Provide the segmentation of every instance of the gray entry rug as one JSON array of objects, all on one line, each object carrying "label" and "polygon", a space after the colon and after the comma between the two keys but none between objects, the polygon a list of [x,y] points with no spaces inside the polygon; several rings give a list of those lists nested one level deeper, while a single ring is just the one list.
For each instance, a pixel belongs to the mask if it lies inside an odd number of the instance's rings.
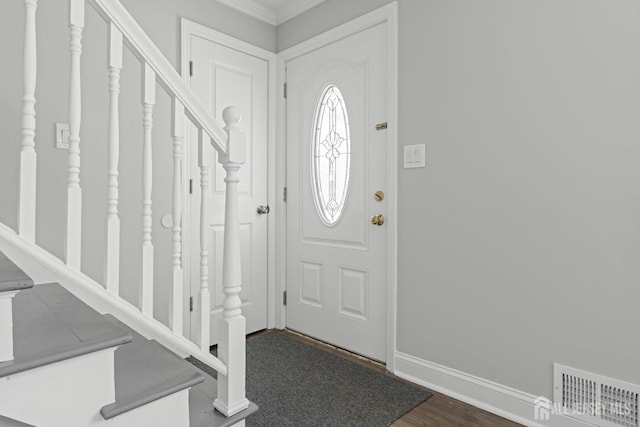
[{"label": "gray entry rug", "polygon": [[[366,427],[387,426],[432,395],[418,387],[371,368],[307,343],[300,339],[279,331],[271,331],[247,339],[247,398],[259,406],[259,411],[247,419],[246,427],[301,427],[305,426]],[[210,369],[194,359],[189,359],[192,363],[210,373]]]}]

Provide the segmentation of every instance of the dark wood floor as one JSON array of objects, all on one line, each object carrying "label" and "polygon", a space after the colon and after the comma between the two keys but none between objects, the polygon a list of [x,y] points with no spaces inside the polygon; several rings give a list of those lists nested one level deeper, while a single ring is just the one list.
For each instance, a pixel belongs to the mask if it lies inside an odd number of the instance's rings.
[{"label": "dark wood floor", "polygon": [[515,423],[457,400],[448,397],[442,394],[431,391],[433,396],[393,423],[391,427],[422,427],[426,426],[433,427],[453,426],[496,427],[509,427],[520,426],[520,424]]},{"label": "dark wood floor", "polygon": [[[433,396],[393,423],[391,427],[444,427],[451,426],[496,427],[515,427],[520,425],[442,394],[429,390]],[[359,356],[349,352],[289,330],[284,331],[311,344],[347,358],[353,361],[387,373],[384,365]]]}]

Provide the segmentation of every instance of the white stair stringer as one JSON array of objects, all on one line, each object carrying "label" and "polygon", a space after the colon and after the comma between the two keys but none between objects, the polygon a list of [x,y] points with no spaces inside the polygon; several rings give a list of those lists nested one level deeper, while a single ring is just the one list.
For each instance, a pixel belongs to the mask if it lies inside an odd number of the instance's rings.
[{"label": "white stair stringer", "polygon": [[[110,313],[145,337],[159,342],[170,350],[182,357],[193,356],[217,371],[221,375],[227,375],[227,368],[220,360],[209,353],[202,350],[195,344],[182,336],[176,335],[169,328],[158,321],[141,313],[139,309],[125,300],[106,291],[104,287],[83,273],[68,266],[59,259],[40,247],[23,239],[5,225],[0,222],[0,240],[6,246],[11,247],[13,261],[20,266],[25,266],[26,275],[31,275],[27,264],[33,264],[34,260],[38,265],[47,270],[55,277],[46,277],[57,282],[92,308],[102,314]],[[23,263],[20,257],[24,260],[31,259],[30,263]]]},{"label": "white stair stringer", "polygon": [[20,420],[26,423],[43,427],[88,427],[100,425],[106,425],[99,412],[101,406],[115,398],[114,374],[114,347],[102,350],[0,378],[0,413],[4,416]]}]

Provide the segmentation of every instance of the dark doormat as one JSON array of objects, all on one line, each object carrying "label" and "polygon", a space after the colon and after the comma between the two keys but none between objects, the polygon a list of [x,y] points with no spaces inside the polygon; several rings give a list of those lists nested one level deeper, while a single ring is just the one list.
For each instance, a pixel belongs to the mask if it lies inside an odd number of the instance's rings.
[{"label": "dark doormat", "polygon": [[276,427],[327,426],[369,427],[387,426],[431,396],[429,392],[377,370],[363,365],[305,342],[300,339],[279,331],[272,331],[258,335],[247,340],[247,398],[259,406],[259,411],[247,419],[247,427],[261,426]]}]

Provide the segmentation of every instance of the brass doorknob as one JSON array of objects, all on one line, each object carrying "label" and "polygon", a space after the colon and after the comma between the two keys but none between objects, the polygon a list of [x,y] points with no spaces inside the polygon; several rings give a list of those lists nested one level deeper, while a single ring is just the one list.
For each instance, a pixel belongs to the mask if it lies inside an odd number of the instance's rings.
[{"label": "brass doorknob", "polygon": [[379,226],[382,226],[384,223],[384,215],[380,214],[377,214],[371,217],[371,224]]}]

